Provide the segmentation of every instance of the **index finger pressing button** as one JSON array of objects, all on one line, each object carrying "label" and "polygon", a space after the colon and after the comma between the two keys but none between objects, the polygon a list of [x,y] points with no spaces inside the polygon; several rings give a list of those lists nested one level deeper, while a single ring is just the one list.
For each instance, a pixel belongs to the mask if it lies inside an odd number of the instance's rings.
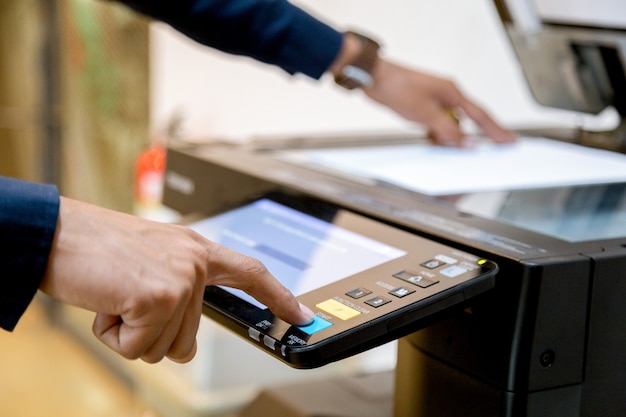
[{"label": "index finger pressing button", "polygon": [[305,333],[311,335],[334,325],[330,322],[315,315],[314,320],[310,325],[304,326],[298,326],[299,329]]}]

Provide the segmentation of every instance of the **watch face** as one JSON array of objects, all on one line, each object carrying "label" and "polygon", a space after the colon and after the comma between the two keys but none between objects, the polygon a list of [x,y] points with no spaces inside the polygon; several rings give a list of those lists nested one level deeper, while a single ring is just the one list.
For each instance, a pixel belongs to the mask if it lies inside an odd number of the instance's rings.
[{"label": "watch face", "polygon": [[360,88],[365,87],[371,86],[373,82],[372,76],[368,72],[362,68],[352,65],[346,65],[342,70],[341,75],[336,78],[336,82],[340,85],[348,89]]}]

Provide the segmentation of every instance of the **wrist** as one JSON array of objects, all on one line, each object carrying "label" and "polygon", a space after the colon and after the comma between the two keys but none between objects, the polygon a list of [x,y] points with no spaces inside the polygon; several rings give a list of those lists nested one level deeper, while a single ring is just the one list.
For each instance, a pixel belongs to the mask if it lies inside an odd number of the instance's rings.
[{"label": "wrist", "polygon": [[352,31],[344,32],[342,47],[337,57],[329,69],[334,77],[336,83],[344,88],[351,89],[359,88],[364,89],[371,87],[374,82],[374,72],[379,60],[378,54],[379,48],[379,44],[375,41],[365,36]]}]

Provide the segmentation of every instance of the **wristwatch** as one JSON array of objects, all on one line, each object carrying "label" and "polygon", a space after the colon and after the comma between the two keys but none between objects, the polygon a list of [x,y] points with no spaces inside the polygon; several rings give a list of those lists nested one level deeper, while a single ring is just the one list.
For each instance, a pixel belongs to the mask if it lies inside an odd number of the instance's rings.
[{"label": "wristwatch", "polygon": [[353,60],[345,65],[335,77],[335,81],[338,85],[351,90],[357,88],[370,87],[373,83],[372,71],[378,57],[378,53],[380,46],[377,42],[361,34],[349,30],[346,34],[350,34],[356,37],[361,43],[361,51]]}]

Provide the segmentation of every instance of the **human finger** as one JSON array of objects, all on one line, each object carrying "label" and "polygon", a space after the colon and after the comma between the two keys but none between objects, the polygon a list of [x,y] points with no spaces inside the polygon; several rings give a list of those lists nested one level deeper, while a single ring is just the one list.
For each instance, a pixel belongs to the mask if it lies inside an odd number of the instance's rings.
[{"label": "human finger", "polygon": [[274,277],[260,261],[237,252],[220,245],[210,242],[211,264],[208,271],[207,285],[221,285],[241,289],[269,308],[273,314],[289,323],[297,325],[307,325],[313,320],[313,312],[305,306],[300,305],[295,296]]},{"label": "human finger", "polygon": [[459,122],[454,113],[451,109],[443,108],[439,108],[432,111],[427,116],[428,138],[433,142],[439,145],[448,146],[459,146],[463,144],[464,135],[461,129]]},{"label": "human finger", "polygon": [[515,134],[509,130],[502,127],[483,109],[467,99],[463,99],[458,105],[469,118],[473,120],[483,133],[497,143],[505,143],[514,142],[517,138]]},{"label": "human finger", "polygon": [[[202,274],[197,273],[198,269],[194,268],[194,272],[181,275],[176,284],[175,297],[163,297],[163,303],[161,307],[155,306],[163,311],[172,311],[166,317],[167,321],[158,337],[150,347],[142,354],[141,359],[149,363],[159,362],[164,356],[180,362],[189,360],[194,356],[189,354],[195,349],[197,335],[202,309],[202,302],[205,286]],[[184,275],[189,279],[183,279]]]},{"label": "human finger", "polygon": [[194,294],[186,310],[177,335],[166,354],[169,359],[181,363],[185,363],[191,360],[195,355],[197,345],[196,336],[199,328],[202,311],[202,302],[204,294],[204,284]]},{"label": "human finger", "polygon": [[167,357],[174,362],[183,364],[188,362],[192,360],[195,356],[197,352],[197,341],[194,337],[192,348],[187,352],[187,354],[183,356],[172,355],[168,354]]},{"label": "human finger", "polygon": [[128,359],[137,359],[154,343],[161,331],[161,326],[156,325],[133,326],[124,322],[121,316],[117,316],[103,313],[97,313],[92,328],[94,335],[104,344],[122,356]]},{"label": "human finger", "polygon": [[163,359],[174,347],[178,340],[178,349],[181,349],[185,352],[176,354],[173,356],[186,356],[188,352],[191,348],[195,339],[195,332],[190,337],[189,333],[183,331],[183,327],[185,312],[179,309],[173,313],[169,320],[165,324],[157,337],[151,345],[147,347],[140,357],[144,362],[151,363],[156,363]]}]

